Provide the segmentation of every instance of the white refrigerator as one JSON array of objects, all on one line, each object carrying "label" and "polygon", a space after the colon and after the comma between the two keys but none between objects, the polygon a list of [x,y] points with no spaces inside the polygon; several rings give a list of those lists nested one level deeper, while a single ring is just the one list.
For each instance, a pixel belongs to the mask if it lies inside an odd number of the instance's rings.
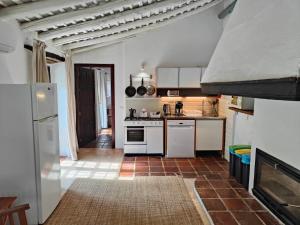
[{"label": "white refrigerator", "polygon": [[30,209],[27,213],[29,224],[35,225],[44,223],[59,203],[61,195],[60,172],[59,147],[57,104],[57,94],[56,85],[52,84],[36,84],[32,85],[22,84],[0,84],[0,196],[18,196],[17,203],[30,203]]}]

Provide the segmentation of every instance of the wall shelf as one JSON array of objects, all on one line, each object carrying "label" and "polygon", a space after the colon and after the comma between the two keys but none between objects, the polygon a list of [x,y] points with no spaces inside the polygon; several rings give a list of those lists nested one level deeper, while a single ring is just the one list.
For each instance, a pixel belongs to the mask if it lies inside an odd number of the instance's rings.
[{"label": "wall shelf", "polygon": [[232,107],[229,107],[229,109],[235,111],[236,112],[243,113],[249,115],[254,115],[254,111],[252,110],[244,110]]}]

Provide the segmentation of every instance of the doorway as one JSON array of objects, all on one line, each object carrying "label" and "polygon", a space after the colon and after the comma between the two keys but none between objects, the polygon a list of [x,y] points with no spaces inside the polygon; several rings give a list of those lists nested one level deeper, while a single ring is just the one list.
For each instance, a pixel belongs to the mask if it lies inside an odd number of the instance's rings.
[{"label": "doorway", "polygon": [[75,85],[76,107],[76,117],[77,119],[76,126],[79,148],[106,148],[110,149],[115,147],[115,109],[114,76],[114,64],[75,64]]}]

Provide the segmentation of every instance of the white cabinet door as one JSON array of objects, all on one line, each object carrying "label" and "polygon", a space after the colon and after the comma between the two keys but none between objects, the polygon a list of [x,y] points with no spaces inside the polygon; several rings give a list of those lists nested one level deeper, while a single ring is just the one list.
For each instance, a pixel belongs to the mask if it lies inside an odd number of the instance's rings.
[{"label": "white cabinet door", "polygon": [[179,69],[177,68],[157,68],[157,87],[160,88],[178,88],[178,77]]},{"label": "white cabinet door", "polygon": [[163,127],[147,127],[147,154],[163,154],[163,141],[164,137],[163,132]]},{"label": "white cabinet door", "polygon": [[222,150],[223,144],[223,120],[197,120],[196,123],[196,150],[200,151],[203,150],[203,151],[208,150]]},{"label": "white cabinet door", "polygon": [[182,88],[200,88],[201,76],[201,68],[199,67],[195,67],[193,68],[180,68],[179,71],[179,87]]}]

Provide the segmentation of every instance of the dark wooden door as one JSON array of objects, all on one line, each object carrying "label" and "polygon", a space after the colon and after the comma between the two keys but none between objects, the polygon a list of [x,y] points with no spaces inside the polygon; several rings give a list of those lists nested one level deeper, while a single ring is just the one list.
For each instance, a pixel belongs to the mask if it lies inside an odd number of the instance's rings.
[{"label": "dark wooden door", "polygon": [[83,147],[87,144],[96,139],[96,127],[95,104],[95,75],[93,69],[83,68],[82,67],[75,70],[75,79],[76,101],[76,105],[77,121],[76,125],[78,141],[79,147]]}]

